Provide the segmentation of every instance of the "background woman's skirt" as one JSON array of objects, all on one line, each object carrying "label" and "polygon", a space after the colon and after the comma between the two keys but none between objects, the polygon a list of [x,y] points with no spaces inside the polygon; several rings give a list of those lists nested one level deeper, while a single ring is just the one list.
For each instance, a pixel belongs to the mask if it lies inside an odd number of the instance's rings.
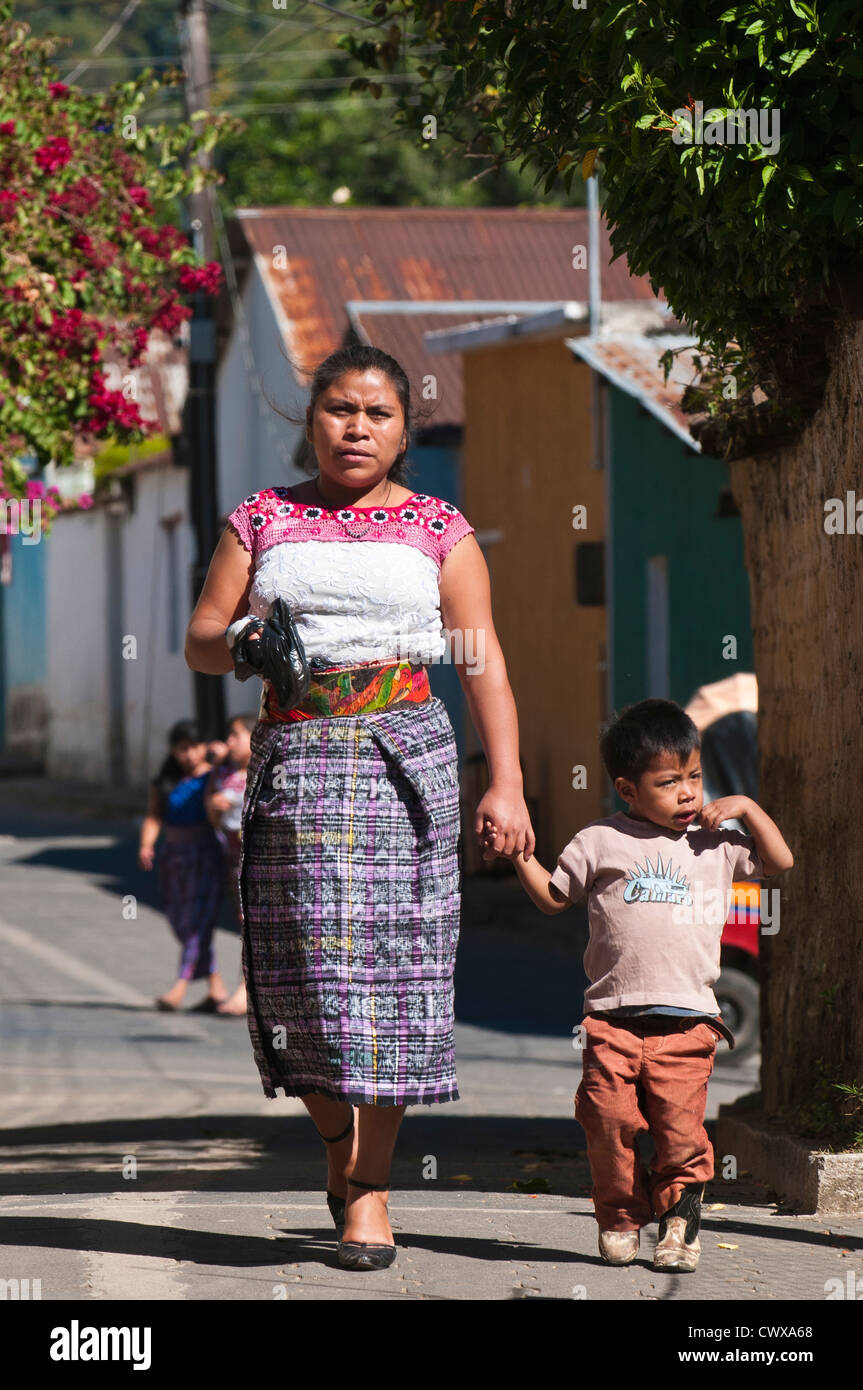
[{"label": "background woman's skirt", "polygon": [[379,1105],[458,1100],[453,1039],[453,975],[460,919],[460,821],[457,753],[453,730],[443,702],[434,697],[420,704],[405,703],[355,716],[325,716],[287,724],[258,724],[253,732],[243,820],[240,879],[243,919],[243,962],[249,1001],[248,1020],[255,1058],[266,1096],[314,1094]]},{"label": "background woman's skirt", "polygon": [[210,826],[198,828],[178,828],[165,828],[158,858],[158,877],[161,902],[169,923],[182,946],[178,978],[196,980],[210,976],[216,969],[213,939],[224,891],[224,862],[221,848]]}]

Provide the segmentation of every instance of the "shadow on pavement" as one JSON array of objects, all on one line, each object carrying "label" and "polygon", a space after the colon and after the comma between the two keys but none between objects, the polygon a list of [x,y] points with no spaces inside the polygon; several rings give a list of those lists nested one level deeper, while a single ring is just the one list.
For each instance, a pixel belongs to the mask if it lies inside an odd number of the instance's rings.
[{"label": "shadow on pavement", "polygon": [[[322,1186],[326,1173],[324,1150],[308,1117],[207,1116],[198,1119],[182,1118],[115,1119],[93,1123],[55,1124],[0,1130],[0,1195],[168,1191],[233,1192],[313,1191]],[[393,1189],[493,1192],[512,1190],[512,1182],[534,1183],[533,1191],[585,1195],[590,1183],[580,1126],[566,1119],[422,1115],[416,1107],[404,1119],[393,1168]],[[137,1161],[137,1179],[123,1179],[123,1163],[131,1156]]]},{"label": "shadow on pavement", "polygon": [[[324,1211],[325,1156],[307,1117],[275,1118],[210,1115],[199,1119],[180,1118],[120,1119],[86,1124],[55,1124],[0,1131],[0,1194],[6,1197],[84,1194],[182,1192],[196,1193],[279,1194],[274,1200],[290,1202],[292,1194],[320,1191]],[[392,1170],[393,1208],[449,1193],[469,1202],[474,1193],[481,1204],[489,1194],[516,1195],[526,1204],[543,1194],[582,1200],[590,1196],[590,1178],[580,1126],[564,1119],[426,1115],[409,1110],[403,1125]],[[726,1183],[719,1179],[706,1187],[703,1227],[730,1236],[763,1237],[812,1246],[863,1251],[863,1237],[780,1225],[766,1188],[751,1182]],[[708,1208],[719,1201],[726,1210],[735,1206],[762,1208],[765,1220],[736,1220],[731,1212],[718,1218]],[[19,1217],[0,1220],[0,1245],[18,1227]],[[123,1163],[136,1158],[137,1178],[123,1179]],[[29,1215],[20,1224],[28,1230],[27,1244],[36,1244]],[[85,1225],[70,1213],[65,1224]],[[590,1211],[570,1214],[593,1219]]]}]

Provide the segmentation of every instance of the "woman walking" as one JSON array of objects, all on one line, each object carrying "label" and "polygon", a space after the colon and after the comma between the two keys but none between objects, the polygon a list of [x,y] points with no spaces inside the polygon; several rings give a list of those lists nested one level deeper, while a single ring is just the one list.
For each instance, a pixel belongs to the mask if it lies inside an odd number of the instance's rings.
[{"label": "woman walking", "polygon": [[264,680],[243,811],[240,881],[243,910],[243,956],[251,1040],[265,1095],[301,1096],[328,1149],[327,1199],[339,1236],[338,1262],[354,1270],[386,1267],[396,1256],[387,1208],[390,1163],[405,1105],[458,1099],[453,1042],[453,974],[460,913],[459,786],[455,738],[445,707],[429,690],[427,665],[447,650],[442,626],[483,658],[474,667],[455,662],[489,764],[490,786],[476,809],[474,832],[496,850],[533,852],[534,838],[522,791],[515,706],[491,615],[488,573],[472,527],[451,502],[411,491],[402,481],[410,431],[410,387],[396,360],[368,346],[348,346],[330,355],[314,373],[305,431],[318,463],[318,476],[295,487],[270,487],[246,499],[230,516],[187,631],[186,660],[194,670],[216,674],[232,670],[234,648],[250,651],[257,624],[281,597],[291,608],[313,672],[309,694],[294,708],[282,709],[270,681]]}]

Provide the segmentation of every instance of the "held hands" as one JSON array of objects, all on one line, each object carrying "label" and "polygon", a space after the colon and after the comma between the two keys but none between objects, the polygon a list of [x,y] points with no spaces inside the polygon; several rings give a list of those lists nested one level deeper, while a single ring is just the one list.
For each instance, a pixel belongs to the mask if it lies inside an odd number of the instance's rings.
[{"label": "held hands", "polygon": [[745,817],[753,808],[754,804],[751,798],[738,795],[733,795],[718,799],[704,806],[699,814],[700,824],[702,828],[713,830],[719,828],[721,822]]},{"label": "held hands", "polygon": [[155,854],[155,848],[152,846],[144,846],[139,849],[138,858],[139,867],[145,871],[149,871],[153,869]]},{"label": "held hands", "polygon": [[522,852],[527,861],[535,850],[535,836],[523,796],[519,793],[499,790],[491,786],[480,801],[475,814],[475,832],[483,851],[482,858],[488,862],[498,856],[514,858]]}]

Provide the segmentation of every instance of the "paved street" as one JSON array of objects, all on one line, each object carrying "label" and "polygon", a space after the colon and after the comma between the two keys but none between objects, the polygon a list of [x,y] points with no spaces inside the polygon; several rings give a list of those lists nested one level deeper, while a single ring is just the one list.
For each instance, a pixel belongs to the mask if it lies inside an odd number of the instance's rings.
[{"label": "paved street", "polygon": [[[0,1278],[40,1279],[42,1299],[510,1299],[514,1298],[824,1300],[826,1280],[854,1275],[863,1291],[863,1221],[785,1215],[752,1180],[715,1181],[708,1193],[701,1266],[695,1275],[659,1276],[649,1267],[655,1227],[649,1229],[639,1263],[619,1271],[599,1260],[582,1132],[571,1117],[580,1064],[571,1036],[580,1019],[582,919],[574,912],[550,922],[529,906],[516,917],[508,885],[467,889],[457,988],[460,1103],[407,1111],[394,1169],[392,1211],[400,1257],[392,1270],[360,1276],[336,1268],[334,1235],[322,1194],[323,1151],[299,1102],[263,1097],[243,1020],[155,1013],[152,1001],[172,981],[176,946],[155,904],[153,879],[135,867],[135,825],[127,818],[104,821],[38,808],[25,812],[14,782],[0,782],[0,833],[3,1066],[0,1092]],[[723,1050],[712,1082],[710,1110],[757,1084],[757,1058],[739,1065]],[[229,985],[239,977],[239,938],[224,930],[218,936],[219,961]],[[134,919],[125,894],[138,901]]]}]

